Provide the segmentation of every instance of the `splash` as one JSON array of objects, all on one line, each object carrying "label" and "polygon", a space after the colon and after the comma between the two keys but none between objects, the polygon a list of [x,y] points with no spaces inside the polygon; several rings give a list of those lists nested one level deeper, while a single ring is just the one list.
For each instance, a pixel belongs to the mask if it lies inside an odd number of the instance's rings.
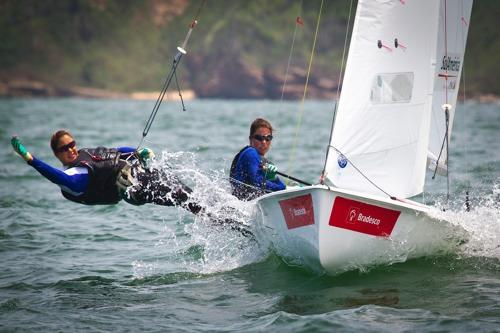
[{"label": "splash", "polygon": [[[453,224],[460,226],[467,232],[469,239],[466,243],[461,246],[461,254],[470,257],[483,257],[500,259],[500,183],[498,180],[489,194],[481,196],[472,206],[469,212],[464,209],[461,202],[454,202],[449,205],[453,208],[447,210],[437,209],[434,213],[435,217],[448,221]],[[443,204],[438,204],[437,207],[442,208]]]},{"label": "splash", "polygon": [[[252,215],[253,204],[246,202],[242,202],[230,194],[229,182],[223,170],[213,169],[207,171],[201,170],[195,154],[187,152],[173,152],[163,151],[161,157],[152,162],[151,167],[161,169],[168,179],[175,177],[179,178],[193,190],[190,196],[190,200],[204,207],[204,213],[195,216],[181,208],[177,208],[177,222],[173,227],[170,220],[164,220],[164,229],[156,243],[158,257],[155,264],[147,265],[140,261],[134,262],[134,277],[142,277],[154,274],[162,274],[166,271],[187,271],[193,273],[208,274],[235,269],[263,259],[267,253],[261,248],[251,231],[253,226]],[[165,259],[169,263],[161,263]]]}]

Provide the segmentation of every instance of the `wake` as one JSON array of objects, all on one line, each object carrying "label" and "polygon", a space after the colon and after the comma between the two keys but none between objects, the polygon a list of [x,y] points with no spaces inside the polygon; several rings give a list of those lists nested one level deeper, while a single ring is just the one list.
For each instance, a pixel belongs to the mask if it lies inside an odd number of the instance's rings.
[{"label": "wake", "polygon": [[448,221],[453,224],[461,227],[468,233],[469,240],[460,247],[461,255],[468,257],[483,257],[500,259],[500,181],[493,185],[492,192],[482,196],[472,206],[470,211],[468,212],[463,209],[463,201],[451,203],[454,208],[444,211],[437,209],[432,213],[434,217]]}]

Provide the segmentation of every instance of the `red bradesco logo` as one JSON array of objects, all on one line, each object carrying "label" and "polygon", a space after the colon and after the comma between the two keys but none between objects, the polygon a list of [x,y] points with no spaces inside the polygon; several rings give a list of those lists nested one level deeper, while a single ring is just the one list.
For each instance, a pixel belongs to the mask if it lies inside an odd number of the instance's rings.
[{"label": "red bradesco logo", "polygon": [[400,214],[400,211],[393,210],[341,197],[336,197],[333,206],[329,222],[329,225],[341,228],[355,231],[376,236],[382,236],[387,237],[391,234],[395,224]]},{"label": "red bradesco logo", "polygon": [[279,201],[279,203],[286,223],[289,230],[290,229],[314,224],[314,215],[312,199],[311,193],[293,198]]}]

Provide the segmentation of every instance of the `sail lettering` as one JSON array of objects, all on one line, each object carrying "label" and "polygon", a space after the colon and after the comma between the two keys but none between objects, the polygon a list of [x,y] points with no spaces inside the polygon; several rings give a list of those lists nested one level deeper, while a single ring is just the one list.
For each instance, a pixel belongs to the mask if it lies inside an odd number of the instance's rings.
[{"label": "sail lettering", "polygon": [[460,66],[461,62],[459,57],[457,56],[452,57],[448,55],[449,56],[444,55],[446,56],[443,56],[441,70],[458,72],[460,70]]}]

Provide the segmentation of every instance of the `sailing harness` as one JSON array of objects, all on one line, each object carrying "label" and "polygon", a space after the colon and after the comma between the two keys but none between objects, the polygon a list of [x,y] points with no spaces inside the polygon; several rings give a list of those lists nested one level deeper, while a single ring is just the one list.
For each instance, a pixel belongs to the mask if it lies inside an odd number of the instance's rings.
[{"label": "sailing harness", "polygon": [[78,203],[91,205],[96,204],[114,204],[121,200],[121,194],[118,187],[115,186],[116,180],[119,176],[123,168],[127,166],[127,162],[123,159],[126,153],[120,153],[117,149],[111,148],[98,147],[96,148],[84,148],[79,150],[77,159],[71,163],[68,167],[83,167],[88,170],[89,182],[87,188],[83,194],[75,194],[66,190],[61,190],[62,195],[67,199]]},{"label": "sailing harness", "polygon": [[235,175],[238,162],[242,153],[252,146],[244,146],[235,156],[232,161],[230,169],[229,178],[232,190],[232,194],[239,198],[241,200],[251,200],[257,197],[266,193],[265,182],[266,178],[264,176],[261,186],[259,187],[252,185],[240,180],[236,179]]}]

